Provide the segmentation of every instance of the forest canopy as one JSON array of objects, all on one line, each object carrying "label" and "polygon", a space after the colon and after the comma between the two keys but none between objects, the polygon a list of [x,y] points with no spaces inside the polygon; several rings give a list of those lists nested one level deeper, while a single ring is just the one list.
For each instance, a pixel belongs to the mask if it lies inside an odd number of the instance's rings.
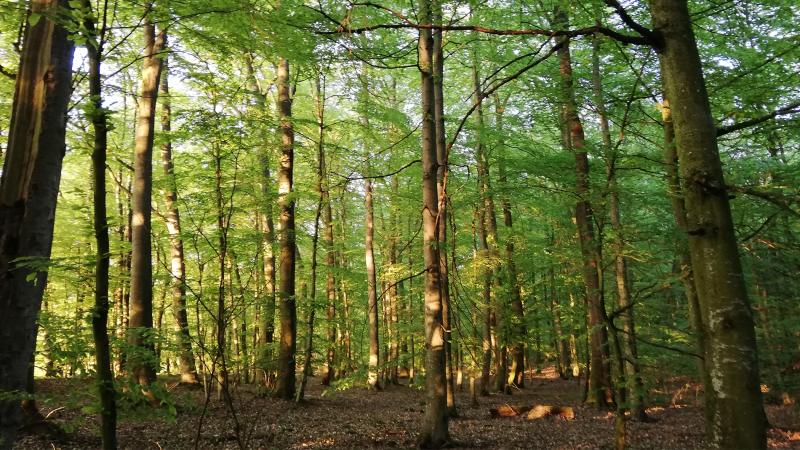
[{"label": "forest canopy", "polygon": [[[0,8],[0,448],[166,446],[173,448],[507,447],[512,448],[779,448],[800,441],[800,279],[800,5],[791,0],[420,0],[416,1],[258,0],[10,0]],[[306,434],[293,421],[315,422]]]}]

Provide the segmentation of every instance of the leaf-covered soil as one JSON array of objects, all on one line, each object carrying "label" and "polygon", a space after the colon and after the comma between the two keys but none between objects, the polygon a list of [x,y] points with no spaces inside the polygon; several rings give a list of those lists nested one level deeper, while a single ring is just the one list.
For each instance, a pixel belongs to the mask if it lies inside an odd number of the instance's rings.
[{"label": "leaf-covered soil", "polygon": [[[234,390],[236,417],[241,426],[240,439],[250,449],[413,448],[424,408],[423,391],[407,386],[389,386],[379,393],[357,388],[341,391],[324,390],[313,377],[308,384],[307,401],[299,405],[264,396],[254,386],[240,386]],[[614,424],[613,413],[581,406],[579,382],[559,380],[550,369],[527,380],[527,387],[510,395],[497,394],[478,398],[479,405],[472,405],[467,390],[457,392],[459,417],[450,421],[451,448],[515,449],[592,449],[611,448]],[[198,448],[205,449],[239,448],[233,419],[229,409],[213,395],[204,413],[205,396],[202,388],[178,386],[162,382],[171,392],[176,412],[165,408],[122,411],[118,431],[120,448],[141,450]],[[91,409],[94,387],[89,380],[46,379],[36,382],[41,412],[68,432],[67,440],[55,442],[40,434],[26,433],[14,447],[21,449],[87,449],[100,447],[98,417]],[[701,449],[705,446],[703,411],[696,405],[695,390],[675,383],[675,389],[653,394],[654,398],[664,400],[664,404],[647,409],[652,421],[645,423],[628,421],[628,444],[631,449]],[[766,405],[767,413],[774,428],[769,433],[769,448],[800,448],[800,412],[795,405],[784,406]],[[576,416],[574,420],[551,417],[530,421],[520,417],[492,419],[489,409],[504,406],[532,406],[538,404],[573,406]]]}]

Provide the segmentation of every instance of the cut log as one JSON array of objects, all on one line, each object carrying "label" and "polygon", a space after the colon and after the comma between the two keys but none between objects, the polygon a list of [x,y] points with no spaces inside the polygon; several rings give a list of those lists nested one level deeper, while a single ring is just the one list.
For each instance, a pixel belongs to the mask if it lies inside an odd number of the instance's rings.
[{"label": "cut log", "polygon": [[566,420],[573,420],[575,417],[575,413],[573,407],[568,407],[545,405],[535,405],[527,414],[525,419],[531,420],[535,420],[550,416],[551,416]]}]

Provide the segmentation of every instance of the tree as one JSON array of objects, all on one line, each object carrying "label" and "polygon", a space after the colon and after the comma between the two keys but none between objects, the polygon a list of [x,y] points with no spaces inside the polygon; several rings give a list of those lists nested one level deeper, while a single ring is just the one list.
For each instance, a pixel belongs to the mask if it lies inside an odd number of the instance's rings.
[{"label": "tree", "polygon": [[[598,272],[599,248],[595,238],[593,213],[590,201],[589,163],[583,127],[578,113],[572,75],[572,67],[569,37],[561,37],[559,41],[558,53],[560,64],[561,90],[563,105],[562,113],[563,141],[564,148],[574,155],[576,179],[575,191],[578,197],[575,216],[583,264],[582,272],[585,288],[585,296],[589,310],[590,353],[591,353],[586,403],[594,405],[603,406],[612,401],[608,348],[608,337],[603,318],[605,309]],[[556,13],[556,23],[563,26],[568,24],[567,13],[559,8]]]},{"label": "tree", "polygon": [[660,45],[661,72],[672,114],[681,176],[683,180],[689,247],[702,320],[706,328],[706,367],[710,381],[705,387],[712,395],[706,400],[707,427],[712,444],[718,448],[765,448],[767,421],[763,410],[754,324],[737,247],[729,201],[718,150],[717,131],[713,121],[701,63],[686,1],[676,0],[651,0],[650,5],[655,35]]},{"label": "tree", "polygon": [[156,28],[150,16],[153,4],[149,2],[146,7],[143,30],[144,36],[144,48],[139,105],[137,111],[137,121],[134,154],[134,177],[132,185],[132,205],[130,310],[128,342],[133,350],[127,357],[131,373],[134,379],[142,388],[151,401],[155,400],[148,386],[156,380],[156,362],[153,331],[153,282],[151,224],[152,178],[152,156],[154,140],[154,127],[159,86],[162,68],[162,59],[160,54],[164,48],[166,35],[163,30],[156,34]]},{"label": "tree", "polygon": [[15,89],[8,143],[0,183],[0,318],[0,392],[6,394],[0,402],[0,449],[11,449],[21,420],[20,399],[26,388],[30,363],[35,347],[38,315],[47,278],[46,266],[50,258],[56,203],[65,148],[66,114],[71,91],[72,65],[74,43],[69,39],[66,25],[54,19],[57,8],[68,8],[67,0],[33,0],[30,5],[31,12],[38,20],[29,19],[24,28],[24,43],[15,80]]},{"label": "tree", "polygon": [[281,327],[276,394],[279,398],[290,400],[294,398],[295,384],[296,322],[295,289],[295,258],[296,254],[294,201],[293,196],[294,144],[294,133],[292,121],[292,100],[289,73],[289,63],[287,59],[281,58],[278,65],[278,109],[282,142],[280,162],[278,174],[278,202],[280,210],[279,215],[280,219],[278,232],[280,244],[280,267],[279,306]]},{"label": "tree", "polygon": [[83,23],[87,33],[87,50],[89,62],[89,89],[90,97],[89,114],[92,120],[94,132],[94,146],[92,154],[92,164],[94,195],[94,228],[97,251],[95,266],[95,301],[92,317],[92,326],[95,345],[97,379],[101,405],[101,434],[104,450],[117,449],[116,428],[117,416],[116,393],[111,365],[111,357],[108,332],[110,248],[107,213],[106,188],[107,134],[107,114],[103,106],[101,67],[107,28],[107,17],[108,3],[104,2],[100,29],[96,31],[91,4],[88,0],[84,0],[82,4],[86,18]]},{"label": "tree", "polygon": [[[167,186],[164,190],[164,197],[166,210],[165,219],[169,235],[170,253],[170,269],[172,280],[172,310],[178,330],[176,334],[178,346],[180,350],[179,360],[182,383],[195,384],[199,382],[193,354],[186,305],[186,273],[183,238],[181,234],[181,226],[180,215],[177,203],[177,185],[175,179],[171,138],[167,135],[161,147],[161,156],[163,171],[167,178]],[[169,80],[168,60],[164,56],[160,90],[160,94],[162,102],[161,131],[168,134],[171,130],[171,103],[169,95]]]},{"label": "tree", "polygon": [[[446,405],[445,354],[445,338],[442,323],[441,279],[437,222],[440,218],[438,211],[439,197],[437,187],[437,165],[434,84],[433,53],[433,39],[430,29],[419,29],[419,45],[418,64],[421,75],[422,115],[422,183],[423,257],[425,268],[424,303],[425,311],[425,328],[426,408],[419,440],[420,448],[438,448],[449,442],[448,421]],[[423,25],[432,23],[432,13],[430,0],[423,0],[419,3],[420,21]]]}]

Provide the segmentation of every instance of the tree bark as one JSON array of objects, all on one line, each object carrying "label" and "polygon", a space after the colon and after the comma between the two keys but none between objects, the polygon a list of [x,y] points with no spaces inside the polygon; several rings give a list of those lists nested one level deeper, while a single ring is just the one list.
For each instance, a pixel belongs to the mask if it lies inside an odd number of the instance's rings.
[{"label": "tree bark", "polygon": [[[627,259],[625,255],[625,232],[621,219],[619,192],[616,167],[618,154],[611,141],[610,127],[605,105],[600,64],[600,35],[596,33],[593,37],[592,72],[592,81],[596,106],[599,118],[602,140],[605,153],[609,216],[614,234],[614,251],[615,282],[617,290],[619,311],[621,311],[623,336],[621,340],[621,352],[625,367],[623,373],[625,380],[624,387],[617,390],[623,392],[634,419],[642,421],[647,420],[644,395],[645,391],[639,363],[635,329],[634,308],[631,298]],[[609,325],[614,326],[613,317]]]},{"label": "tree bark", "polygon": [[687,2],[680,0],[649,0],[653,26],[660,45],[661,72],[671,109],[684,192],[689,247],[702,320],[706,327],[706,366],[710,379],[704,389],[713,395],[706,401],[707,430],[712,445],[718,448],[765,448],[767,423],[762,401],[754,323],[741,266],[717,143],[717,132],[712,116]]},{"label": "tree bark", "polygon": [[525,384],[524,376],[525,370],[525,343],[527,339],[527,328],[514,255],[513,219],[510,201],[505,193],[510,189],[507,178],[506,146],[503,137],[503,117],[505,106],[497,94],[495,97],[495,128],[499,134],[498,150],[499,156],[498,160],[500,189],[504,193],[501,200],[505,227],[508,229],[509,235],[506,239],[505,248],[507,287],[510,293],[510,298],[512,317],[512,332],[510,352],[511,356],[511,369],[508,379],[508,384],[513,384],[520,388],[524,388]]},{"label": "tree bark", "polygon": [[[425,270],[424,302],[425,306],[425,327],[426,407],[418,443],[422,448],[440,448],[449,441],[448,420],[446,404],[445,353],[445,338],[442,323],[441,277],[437,226],[438,214],[437,164],[433,54],[433,37],[430,29],[419,29],[418,64],[421,76],[422,120],[422,209],[423,231],[423,255]],[[421,24],[431,24],[433,19],[430,0],[420,0],[419,5],[419,16]]]},{"label": "tree bark", "polygon": [[134,152],[134,177],[132,189],[131,281],[128,344],[135,350],[126,357],[135,381],[142,386],[147,396],[154,400],[148,387],[155,379],[157,370],[153,337],[152,275],[151,222],[152,176],[152,160],[155,114],[163,59],[159,55],[165,46],[165,35],[163,31],[156,35],[155,26],[149,17],[150,4],[145,8],[148,13],[144,20],[144,48],[141,89],[137,113],[137,122]]},{"label": "tree bark", "polygon": [[106,187],[107,131],[107,115],[103,107],[101,67],[106,29],[106,16],[104,7],[100,29],[97,31],[91,11],[92,7],[90,0],[82,0],[82,6],[85,11],[90,13],[84,21],[89,41],[94,43],[86,46],[89,63],[89,90],[91,106],[91,117],[94,133],[92,160],[93,199],[94,207],[94,231],[97,247],[97,253],[95,265],[95,302],[92,315],[92,328],[94,340],[97,378],[100,399],[101,435],[103,448],[107,450],[117,449],[116,426],[117,416],[114,381],[111,365],[111,359],[108,330],[110,249],[107,214]]},{"label": "tree bark", "polygon": [[[25,393],[29,364],[36,346],[37,320],[48,273],[39,265],[49,260],[52,241],[55,210],[65,145],[66,114],[71,91],[73,44],[68,38],[67,30],[50,19],[56,8],[69,8],[67,0],[34,0],[30,2],[30,11],[41,15],[37,24],[25,26],[23,47],[16,82],[8,142],[0,185],[0,318],[0,392]],[[0,401],[0,449],[10,449],[21,421],[20,398],[12,396]],[[13,261],[21,257],[35,258],[36,266],[17,265]]]},{"label": "tree bark", "polygon": [[179,210],[177,204],[177,185],[172,157],[171,130],[171,106],[168,79],[169,75],[167,58],[164,57],[160,90],[162,107],[161,124],[161,131],[167,134],[161,148],[162,167],[167,178],[167,186],[164,191],[165,205],[165,219],[169,235],[172,301],[173,315],[178,329],[176,334],[180,365],[181,383],[194,384],[199,383],[193,354],[186,305],[186,283],[184,249]]},{"label": "tree bark", "polygon": [[[434,116],[436,139],[437,161],[437,187],[438,197],[437,238],[440,244],[446,247],[447,239],[448,213],[446,209],[448,201],[445,182],[448,170],[448,159],[446,143],[446,133],[444,113],[444,96],[443,85],[444,75],[443,30],[432,31],[433,46],[432,51],[434,94]],[[451,304],[447,257],[447,252],[440,249],[439,255],[440,261],[440,282],[442,309],[442,322],[445,334],[446,392],[446,398],[447,412],[450,417],[458,417],[458,412],[455,404],[452,348]],[[442,25],[442,9],[441,0],[432,0],[432,18],[435,24]]]},{"label": "tree bark", "polygon": [[280,398],[287,400],[293,399],[295,391],[296,315],[295,290],[296,250],[295,225],[295,202],[293,197],[294,133],[292,121],[292,96],[290,91],[289,62],[284,57],[279,60],[277,82],[279,103],[278,108],[282,141],[280,162],[278,176],[278,201],[280,212],[280,219],[278,232],[280,244],[280,285],[279,289],[281,326],[276,395]]},{"label": "tree bark", "polygon": [[[575,215],[583,263],[583,276],[587,301],[589,309],[590,357],[587,404],[603,406],[611,402],[613,398],[610,375],[607,332],[603,320],[605,308],[598,275],[599,247],[595,237],[592,208],[590,203],[589,162],[584,140],[584,131],[578,114],[573,83],[571,56],[568,37],[560,37],[558,53],[559,57],[563,107],[562,120],[566,129],[564,147],[574,155],[576,174],[576,193],[579,197]],[[555,22],[562,26],[568,26],[567,13],[558,9]]]}]

